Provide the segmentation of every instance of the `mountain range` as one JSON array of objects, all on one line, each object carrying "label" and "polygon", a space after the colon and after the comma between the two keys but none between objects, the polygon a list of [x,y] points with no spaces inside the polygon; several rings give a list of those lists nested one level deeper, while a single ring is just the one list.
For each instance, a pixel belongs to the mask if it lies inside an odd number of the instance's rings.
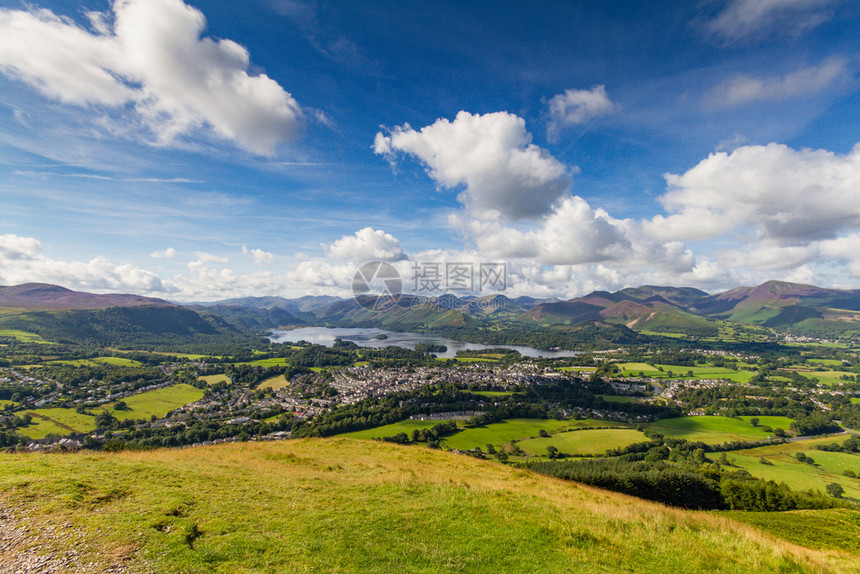
[{"label": "mountain range", "polygon": [[84,334],[88,340],[104,342],[121,334],[193,335],[210,336],[255,332],[286,325],[362,326],[404,330],[476,329],[506,327],[513,329],[533,329],[601,323],[648,335],[661,334],[705,337],[717,335],[727,325],[736,324],[771,328],[809,336],[832,337],[860,334],[860,290],[831,289],[772,280],[754,287],[738,287],[715,295],[690,287],[644,286],[612,292],[597,291],[569,300],[510,297],[500,294],[481,297],[458,297],[448,293],[435,299],[405,294],[387,306],[370,296],[357,299],[345,299],[329,296],[308,296],[290,299],[276,296],[237,298],[182,306],[162,299],[129,294],[96,294],[79,292],[55,285],[32,283],[0,288],[0,327],[36,332],[46,337],[78,339]]}]

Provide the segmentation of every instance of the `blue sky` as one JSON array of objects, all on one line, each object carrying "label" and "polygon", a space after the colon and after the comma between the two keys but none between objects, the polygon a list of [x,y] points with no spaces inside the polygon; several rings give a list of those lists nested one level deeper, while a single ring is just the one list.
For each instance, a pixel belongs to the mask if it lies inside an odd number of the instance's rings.
[{"label": "blue sky", "polygon": [[40,280],[92,291],[129,291],[186,301],[253,295],[348,294],[354,272],[366,260],[388,260],[408,279],[417,263],[506,263],[509,295],[563,296],[643,284],[690,285],[714,291],[773,278],[838,287],[860,287],[860,5],[849,0],[704,0],[700,2],[360,2],[120,0],[111,2],[0,2],[0,285]]}]

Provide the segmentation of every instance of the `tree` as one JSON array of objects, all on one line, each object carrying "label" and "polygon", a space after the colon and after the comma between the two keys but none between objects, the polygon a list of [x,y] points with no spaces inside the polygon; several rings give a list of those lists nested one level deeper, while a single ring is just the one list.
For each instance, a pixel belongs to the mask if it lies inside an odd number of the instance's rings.
[{"label": "tree", "polygon": [[786,433],[784,429],[778,427],[773,430],[774,437],[775,436],[780,438],[784,438],[786,435]]},{"label": "tree", "polygon": [[128,406],[124,401],[121,400],[116,402],[113,408],[113,409],[119,411],[124,411],[131,410]]},{"label": "tree", "polygon": [[547,448],[548,457],[551,459],[555,459],[559,457],[558,449],[552,445],[548,445]]},{"label": "tree", "polygon": [[842,498],[844,492],[844,488],[840,484],[833,482],[835,483],[830,483],[826,485],[826,490],[827,494],[834,498]]},{"label": "tree", "polygon": [[757,417],[752,417],[750,420],[750,424],[754,427],[758,427],[759,425],[759,418]]},{"label": "tree", "polygon": [[97,415],[95,420],[97,428],[100,430],[113,429],[117,423],[119,423],[118,419],[111,414],[107,411],[103,411]]},{"label": "tree", "polygon": [[544,438],[549,437],[549,433],[544,429],[540,429],[539,432],[539,436]]}]

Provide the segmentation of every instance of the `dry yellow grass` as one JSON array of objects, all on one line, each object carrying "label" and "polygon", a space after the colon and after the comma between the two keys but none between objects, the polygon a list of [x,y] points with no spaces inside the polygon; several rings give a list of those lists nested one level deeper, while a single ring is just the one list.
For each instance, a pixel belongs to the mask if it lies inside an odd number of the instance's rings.
[{"label": "dry yellow grass", "polygon": [[0,479],[6,504],[23,505],[44,525],[66,520],[110,548],[137,547],[132,563],[144,571],[165,572],[615,572],[855,572],[860,553],[815,550],[799,547],[719,515],[685,511],[484,461],[428,449],[341,438],[266,443],[241,443],[191,449],[88,455],[1,455],[0,464],[7,470]]}]

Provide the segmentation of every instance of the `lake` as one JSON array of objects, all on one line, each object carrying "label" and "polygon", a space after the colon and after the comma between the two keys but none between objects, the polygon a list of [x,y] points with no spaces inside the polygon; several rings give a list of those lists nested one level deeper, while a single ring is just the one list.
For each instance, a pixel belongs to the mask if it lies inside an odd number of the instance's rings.
[{"label": "lake", "polygon": [[[577,356],[580,352],[567,350],[547,351],[525,346],[503,345],[488,345],[458,341],[435,335],[388,331],[375,328],[342,328],[309,327],[290,330],[273,330],[269,338],[274,343],[294,343],[302,340],[319,345],[332,346],[336,338],[356,343],[359,347],[376,348],[398,346],[414,350],[415,346],[422,343],[447,346],[447,352],[434,354],[440,358],[454,358],[458,350],[483,350],[495,348],[506,348],[518,351],[522,356],[548,358],[571,357]],[[380,335],[386,335],[387,339],[382,340],[376,339]]]}]

